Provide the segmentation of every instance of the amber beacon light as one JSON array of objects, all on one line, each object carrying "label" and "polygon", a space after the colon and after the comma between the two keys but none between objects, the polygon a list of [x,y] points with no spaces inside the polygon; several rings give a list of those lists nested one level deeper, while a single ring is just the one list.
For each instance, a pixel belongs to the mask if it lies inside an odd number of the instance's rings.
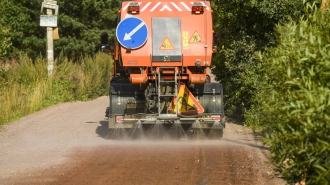
[{"label": "amber beacon light", "polygon": [[138,14],[140,10],[140,7],[138,3],[133,2],[131,3],[130,3],[127,9],[127,12],[131,14]]},{"label": "amber beacon light", "polygon": [[193,3],[192,8],[192,13],[197,14],[203,14],[204,12],[204,4],[200,2],[196,3]]}]

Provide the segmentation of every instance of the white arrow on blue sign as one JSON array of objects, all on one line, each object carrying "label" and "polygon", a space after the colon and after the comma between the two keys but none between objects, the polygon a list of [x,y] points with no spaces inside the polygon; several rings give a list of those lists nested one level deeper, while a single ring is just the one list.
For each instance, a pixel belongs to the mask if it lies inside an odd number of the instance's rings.
[{"label": "white arrow on blue sign", "polygon": [[122,46],[128,49],[136,49],[144,45],[147,40],[148,36],[148,29],[144,21],[139,18],[135,17],[128,17],[124,19],[118,24],[116,31],[116,35],[117,39]]}]

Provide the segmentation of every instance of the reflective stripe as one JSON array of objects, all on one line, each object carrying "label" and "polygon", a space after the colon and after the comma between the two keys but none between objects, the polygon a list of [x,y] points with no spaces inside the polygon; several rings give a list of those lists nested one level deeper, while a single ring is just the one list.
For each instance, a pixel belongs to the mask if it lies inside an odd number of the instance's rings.
[{"label": "reflective stripe", "polygon": [[141,10],[142,13],[147,7],[150,7],[148,6],[152,3],[150,2],[148,2]]},{"label": "reflective stripe", "polygon": [[191,9],[183,2],[180,3],[189,11],[191,11]]},{"label": "reflective stripe", "polygon": [[[158,3],[152,2],[148,2],[144,3],[140,2],[138,3],[140,6],[140,12],[147,11],[151,11],[149,12],[156,11],[191,11],[192,4],[195,2],[157,2]],[[128,8],[129,4],[128,2],[122,9],[122,11],[124,11]],[[203,2],[201,2],[205,7],[206,10],[210,11],[210,8]]]},{"label": "reflective stripe", "polygon": [[158,2],[150,11],[154,11],[161,3],[162,2]]},{"label": "reflective stripe", "polygon": [[164,6],[163,7],[160,11],[162,11],[166,8],[168,11],[172,11],[172,9],[171,9],[166,5]]},{"label": "reflective stripe", "polygon": [[173,2],[170,3],[179,11],[183,11]]},{"label": "reflective stripe", "polygon": [[123,6],[123,11],[125,11],[129,5],[129,3],[127,3],[127,4],[124,8]]}]

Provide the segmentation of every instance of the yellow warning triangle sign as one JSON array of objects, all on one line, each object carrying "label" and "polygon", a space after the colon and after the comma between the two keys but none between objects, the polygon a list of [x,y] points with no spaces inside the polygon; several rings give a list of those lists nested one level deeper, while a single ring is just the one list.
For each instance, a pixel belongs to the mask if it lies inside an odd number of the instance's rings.
[{"label": "yellow warning triangle sign", "polygon": [[200,36],[197,31],[195,31],[189,42],[190,43],[198,43],[202,42],[202,40]]},{"label": "yellow warning triangle sign", "polygon": [[185,85],[181,84],[179,88],[179,90],[178,94],[176,98],[174,98],[170,106],[169,111],[169,112],[174,113],[178,110],[178,114],[186,115],[190,114],[199,114],[204,112],[204,108],[202,107],[198,101],[194,96],[188,89]]},{"label": "yellow warning triangle sign", "polygon": [[174,46],[173,45],[169,39],[170,38],[166,37],[165,38],[160,47],[159,50],[175,50]]}]

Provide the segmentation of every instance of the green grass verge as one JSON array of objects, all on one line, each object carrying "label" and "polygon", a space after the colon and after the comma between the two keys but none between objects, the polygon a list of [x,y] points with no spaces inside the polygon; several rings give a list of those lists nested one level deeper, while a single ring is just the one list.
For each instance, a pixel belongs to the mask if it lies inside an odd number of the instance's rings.
[{"label": "green grass verge", "polygon": [[84,101],[108,94],[110,74],[113,66],[109,56],[99,52],[95,57],[82,57],[80,61],[75,63],[64,57],[60,57],[55,62],[55,66],[52,77],[48,77],[47,70],[47,60],[42,58],[33,61],[25,56],[21,56],[17,62],[3,63],[0,66],[0,126],[37,111],[43,108],[63,102],[78,101]]}]

